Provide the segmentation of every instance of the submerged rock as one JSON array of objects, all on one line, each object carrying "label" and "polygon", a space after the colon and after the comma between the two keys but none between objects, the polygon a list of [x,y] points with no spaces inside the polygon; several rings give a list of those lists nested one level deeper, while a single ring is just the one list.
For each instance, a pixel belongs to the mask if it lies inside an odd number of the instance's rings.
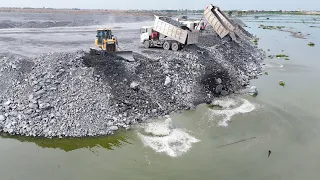
[{"label": "submerged rock", "polygon": [[258,91],[256,86],[252,86],[252,88],[251,86],[248,92],[251,96],[257,96],[258,95]]}]

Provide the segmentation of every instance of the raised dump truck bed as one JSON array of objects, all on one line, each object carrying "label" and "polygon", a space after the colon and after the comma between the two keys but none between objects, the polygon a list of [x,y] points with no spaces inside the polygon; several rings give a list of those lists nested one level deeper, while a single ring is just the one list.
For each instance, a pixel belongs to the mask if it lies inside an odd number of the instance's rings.
[{"label": "raised dump truck bed", "polygon": [[213,28],[216,33],[222,38],[226,37],[224,36],[230,35],[233,40],[236,40],[236,34],[238,37],[242,37],[243,35],[239,30],[239,26],[235,24],[221,11],[219,7],[211,5],[209,5],[205,10],[203,15],[208,22]]},{"label": "raised dump truck bed", "polygon": [[198,36],[199,36],[198,32],[193,32],[186,27],[186,26],[179,22],[167,17],[163,17],[155,16],[155,20],[153,28],[153,30],[158,32],[172,39],[177,41],[182,44],[194,44],[198,43]]}]

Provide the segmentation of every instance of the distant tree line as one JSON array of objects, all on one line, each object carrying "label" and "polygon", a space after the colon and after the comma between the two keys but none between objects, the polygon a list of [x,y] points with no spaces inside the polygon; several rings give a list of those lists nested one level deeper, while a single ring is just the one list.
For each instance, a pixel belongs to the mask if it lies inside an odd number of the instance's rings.
[{"label": "distant tree line", "polygon": [[[104,11],[109,12],[107,11],[114,12],[118,11],[121,12],[143,12],[159,14],[171,15],[175,15],[196,14],[202,14],[204,11],[204,9],[191,10],[189,9],[172,9],[152,10],[141,10],[137,9],[133,10],[126,10],[106,9],[90,9],[70,8],[60,8],[62,9],[50,8],[46,7],[40,8],[24,7],[20,8],[14,7],[0,7],[0,11],[4,11],[18,9],[22,9],[31,10],[35,9],[54,10],[71,10],[76,11],[81,10]],[[250,14],[295,14],[297,15],[302,14],[306,14],[311,13],[320,15],[320,11],[296,11],[276,10],[247,10],[225,10],[224,13],[230,16],[242,16]]]}]

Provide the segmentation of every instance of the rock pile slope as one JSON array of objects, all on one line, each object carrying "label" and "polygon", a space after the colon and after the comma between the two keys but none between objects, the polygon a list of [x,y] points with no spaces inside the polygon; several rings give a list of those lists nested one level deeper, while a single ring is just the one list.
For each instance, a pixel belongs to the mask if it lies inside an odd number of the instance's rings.
[{"label": "rock pile slope", "polygon": [[178,52],[170,51],[165,51],[161,49],[147,49],[139,48],[134,55],[136,62],[127,62],[116,56],[110,55],[98,55],[85,52],[69,53],[56,53],[43,55],[33,59],[19,58],[4,55],[0,57],[1,76],[0,87],[3,91],[0,95],[0,131],[17,135],[51,137],[72,137],[95,136],[112,134],[119,129],[123,128],[128,129],[130,125],[176,112],[192,108],[201,103],[211,102],[215,97],[228,95],[242,88],[248,84],[250,79],[257,77],[261,71],[262,52],[256,49],[250,42],[236,43],[227,38],[221,39],[213,34],[202,34],[199,45],[191,45]]}]

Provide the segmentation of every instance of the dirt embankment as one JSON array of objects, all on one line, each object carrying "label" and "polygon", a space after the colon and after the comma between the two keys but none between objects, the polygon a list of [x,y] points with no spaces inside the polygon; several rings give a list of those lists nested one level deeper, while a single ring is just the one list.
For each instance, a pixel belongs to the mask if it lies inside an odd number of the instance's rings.
[{"label": "dirt embankment", "polygon": [[98,136],[112,134],[119,129],[128,129],[131,125],[176,112],[193,108],[197,105],[203,103],[210,103],[215,97],[228,95],[248,85],[250,79],[256,78],[261,72],[261,65],[263,53],[254,46],[247,40],[238,43],[233,41],[228,37],[222,39],[212,32],[201,36],[197,45],[189,45],[179,52],[167,51],[160,49],[144,49],[142,45],[134,53],[135,62],[128,62],[116,56],[110,55],[98,55],[80,51],[76,53],[56,53],[46,54],[33,58],[20,57],[7,54],[0,55],[0,131],[15,135],[51,137],[71,137]]},{"label": "dirt embankment", "polygon": [[0,130],[12,134],[32,136],[57,137],[70,137],[95,136],[111,134],[120,128],[129,128],[130,125],[178,111],[192,108],[201,103],[210,102],[214,97],[228,95],[248,84],[250,79],[256,78],[261,71],[260,66],[262,54],[249,43],[238,44],[227,38],[222,40],[215,35],[206,35],[200,38],[201,44],[188,46],[180,52],[167,51],[156,49],[147,49],[135,54],[136,62],[130,63],[113,56],[91,55],[85,52],[71,53],[58,53],[41,56],[35,59],[24,59],[4,55],[1,59],[1,77],[6,77],[5,86],[0,102]]}]

